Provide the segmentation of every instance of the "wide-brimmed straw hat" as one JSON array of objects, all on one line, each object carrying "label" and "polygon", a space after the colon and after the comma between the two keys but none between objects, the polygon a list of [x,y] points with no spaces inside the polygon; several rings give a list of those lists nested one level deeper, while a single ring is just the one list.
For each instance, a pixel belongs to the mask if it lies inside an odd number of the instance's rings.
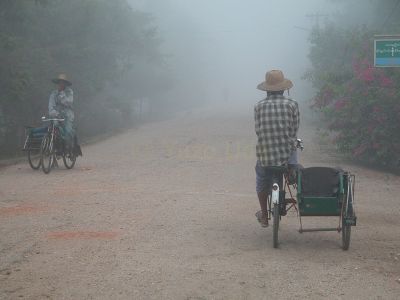
[{"label": "wide-brimmed straw hat", "polygon": [[257,86],[258,89],[264,91],[282,91],[287,90],[293,87],[293,83],[288,79],[285,78],[282,71],[278,70],[272,70],[268,72],[267,72],[265,76],[265,81],[261,83]]},{"label": "wide-brimmed straw hat", "polygon": [[58,84],[61,82],[65,82],[63,83],[67,86],[71,86],[73,84],[67,79],[67,75],[63,73],[61,73],[57,78],[53,79],[52,80],[53,83]]}]

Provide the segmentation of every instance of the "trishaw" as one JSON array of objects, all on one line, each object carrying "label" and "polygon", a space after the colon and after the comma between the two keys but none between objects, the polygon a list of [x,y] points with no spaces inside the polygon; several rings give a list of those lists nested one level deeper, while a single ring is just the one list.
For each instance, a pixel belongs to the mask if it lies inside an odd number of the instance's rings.
[{"label": "trishaw", "polygon": [[[273,247],[277,249],[279,242],[279,224],[283,216],[285,216],[289,210],[296,210],[300,224],[299,233],[322,231],[335,231],[342,234],[342,250],[348,250],[350,245],[351,227],[356,225],[357,219],[354,208],[354,198],[355,176],[349,172],[343,170],[339,168],[321,167],[299,168],[295,169],[290,166],[283,167],[269,167],[273,180],[268,202],[269,208],[268,219],[273,220]],[[303,228],[303,217],[338,217],[338,227],[307,228]]]}]

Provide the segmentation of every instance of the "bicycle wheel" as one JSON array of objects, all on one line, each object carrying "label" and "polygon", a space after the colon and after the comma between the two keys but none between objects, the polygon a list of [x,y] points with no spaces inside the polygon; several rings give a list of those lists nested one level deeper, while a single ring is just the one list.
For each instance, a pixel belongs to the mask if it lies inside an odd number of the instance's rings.
[{"label": "bicycle wheel", "polygon": [[279,229],[280,211],[279,204],[274,204],[273,207],[273,246],[274,248],[278,248],[278,233]]},{"label": "bicycle wheel", "polygon": [[342,249],[346,251],[347,250],[348,250],[350,245],[351,231],[351,225],[347,225],[345,220],[347,216],[348,217],[349,217],[353,216],[352,201],[352,192],[350,188],[350,191],[346,198],[344,205],[344,210],[342,218]]},{"label": "bicycle wheel", "polygon": [[34,149],[30,149],[27,153],[29,165],[33,170],[37,170],[40,168],[41,164],[41,160],[40,149],[38,150],[39,149],[32,150]]},{"label": "bicycle wheel", "polygon": [[64,164],[67,169],[72,169],[74,166],[76,162],[76,156],[72,152],[68,152],[63,154],[63,160]]},{"label": "bicycle wheel", "polygon": [[50,173],[52,167],[54,162],[54,153],[53,144],[51,138],[51,136],[47,135],[43,138],[40,151],[41,155],[41,159],[40,159],[43,172],[46,174]]},{"label": "bicycle wheel", "polygon": [[346,251],[347,250],[349,249],[350,244],[351,230],[351,226],[347,225],[343,225],[342,228],[342,249]]}]

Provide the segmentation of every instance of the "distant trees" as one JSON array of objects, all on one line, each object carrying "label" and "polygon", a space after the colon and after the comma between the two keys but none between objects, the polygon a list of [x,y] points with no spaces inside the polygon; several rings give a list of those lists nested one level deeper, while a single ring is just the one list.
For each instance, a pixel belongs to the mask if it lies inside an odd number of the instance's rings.
[{"label": "distant trees", "polygon": [[[375,68],[373,42],[375,34],[381,34],[400,33],[400,1],[362,1],[355,0],[345,3],[354,9],[348,9],[346,14],[337,17],[323,28],[314,30],[310,37],[311,47],[309,56],[313,67],[307,72],[305,77],[309,79],[318,91],[313,100],[312,107],[322,112],[334,137],[334,141],[340,151],[359,160],[387,166],[395,166],[400,163],[400,92],[400,68]],[[355,7],[361,7],[367,18],[362,19]]]},{"label": "distant trees", "polygon": [[[164,57],[159,49],[161,41],[150,15],[142,12],[132,10],[126,0],[51,0],[1,0],[0,6],[0,155],[10,154],[20,147],[24,124],[36,124],[41,115],[47,112],[47,99],[52,86],[50,80],[60,72],[66,72],[73,82],[76,99],[75,105],[80,133],[87,136],[101,133],[114,128],[124,126],[124,122],[129,122],[131,103],[139,97],[155,98],[155,94],[169,87],[171,81],[165,74]],[[159,78],[165,76],[164,81]]]}]

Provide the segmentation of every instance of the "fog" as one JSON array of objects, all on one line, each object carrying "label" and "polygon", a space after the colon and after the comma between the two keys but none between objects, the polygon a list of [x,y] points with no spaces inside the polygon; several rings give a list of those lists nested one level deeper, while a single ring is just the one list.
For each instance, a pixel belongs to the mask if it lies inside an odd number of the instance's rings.
[{"label": "fog", "polygon": [[232,106],[236,103],[250,108],[265,95],[255,88],[264,78],[266,70],[281,69],[295,83],[291,93],[300,102],[310,97],[312,91],[309,84],[300,79],[309,66],[307,56],[309,51],[308,36],[317,20],[306,15],[332,12],[333,2],[326,0],[291,1],[241,1],[237,0],[199,1],[189,0],[49,1],[36,1],[0,1],[0,56],[2,60],[0,71],[0,87],[4,94],[0,98],[0,145],[11,156],[25,139],[24,125],[41,126],[40,117],[47,112],[48,98],[53,86],[50,79],[65,72],[73,83],[76,122],[80,135],[85,138],[136,125],[142,121],[168,117],[177,111],[199,106],[214,104]]},{"label": "fog", "polygon": [[299,1],[289,0],[280,1],[274,0],[254,0],[250,1],[234,0],[201,1],[189,0],[131,0],[133,8],[147,11],[153,14],[160,34],[164,40],[163,47],[165,53],[169,54],[168,62],[172,75],[176,77],[174,89],[168,92],[169,97],[176,97],[184,102],[196,101],[200,103],[238,103],[251,105],[264,96],[256,87],[263,79],[266,71],[270,69],[282,69],[286,76],[294,82],[294,87],[291,91],[291,95],[300,101],[310,98],[311,88],[309,84],[301,79],[309,64],[307,57],[309,49],[308,38],[311,28],[318,22],[323,23],[326,18],[322,16],[318,18],[309,15],[317,14],[326,15],[335,11],[334,4],[328,1],[314,0]]},{"label": "fog", "polygon": [[[330,80],[325,75],[357,79],[361,74],[353,72],[354,58],[365,63],[369,73],[373,48],[372,39],[375,34],[392,34],[398,32],[398,1],[326,0],[253,0],[249,1],[237,0],[137,0],[55,1],[40,0],[36,1],[0,1],[0,56],[2,60],[0,71],[0,88],[4,94],[0,99],[0,146],[8,149],[7,154],[12,154],[25,139],[24,125],[40,126],[40,116],[46,114],[49,94],[54,87],[50,79],[64,72],[73,81],[74,107],[79,134],[85,138],[136,126],[142,122],[171,117],[175,112],[189,110],[196,106],[238,107],[252,109],[253,105],[264,97],[265,93],[256,89],[268,70],[281,69],[294,84],[289,94],[305,107],[308,100],[323,102],[320,108],[343,97],[339,93],[327,101],[319,99],[326,85],[335,85],[335,91],[344,91],[343,83]],[[384,85],[393,81],[393,73],[376,71],[378,79],[385,75]],[[319,25],[321,34],[313,34],[314,40],[310,41],[311,34]]]}]

